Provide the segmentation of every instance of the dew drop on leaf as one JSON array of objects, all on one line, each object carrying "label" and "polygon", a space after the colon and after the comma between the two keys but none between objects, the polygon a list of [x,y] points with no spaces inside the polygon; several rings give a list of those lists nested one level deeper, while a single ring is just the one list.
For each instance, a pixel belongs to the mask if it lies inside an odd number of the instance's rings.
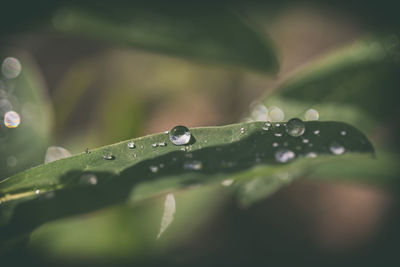
[{"label": "dew drop on leaf", "polygon": [[275,158],[278,162],[285,163],[290,161],[294,159],[295,157],[295,153],[292,151],[288,149],[279,149],[275,154]]},{"label": "dew drop on leaf", "polygon": [[158,142],[158,146],[164,147],[168,145],[164,142],[160,142],[159,144]]},{"label": "dew drop on leaf", "polygon": [[333,154],[338,155],[340,155],[344,153],[345,152],[345,148],[343,146],[336,142],[333,142],[330,146],[330,150]]},{"label": "dew drop on leaf", "polygon": [[178,146],[187,144],[189,143],[191,138],[191,134],[188,128],[184,126],[176,126],[170,131],[169,135],[170,141],[174,144]]},{"label": "dew drop on leaf", "polygon": [[339,133],[343,136],[345,136],[347,134],[346,131],[344,131],[344,130]]},{"label": "dew drop on leaf", "polygon": [[271,145],[274,147],[278,147],[279,145],[279,144],[275,142]]},{"label": "dew drop on leaf", "polygon": [[115,158],[111,152],[107,152],[104,156],[103,154],[103,158],[106,160],[114,160]]},{"label": "dew drop on leaf", "polygon": [[154,173],[158,172],[159,168],[156,166],[150,166],[150,170],[153,174]]},{"label": "dew drop on leaf", "polygon": [[8,111],[4,116],[4,125],[8,128],[14,128],[18,127],[21,121],[20,117],[18,113],[14,111]]},{"label": "dew drop on leaf", "polygon": [[304,134],[305,130],[305,123],[301,120],[297,118],[293,118],[288,121],[286,127],[286,131],[289,135],[294,137],[298,137]]},{"label": "dew drop on leaf", "polygon": [[129,141],[127,145],[129,149],[131,149],[135,148],[135,143],[133,141]]}]

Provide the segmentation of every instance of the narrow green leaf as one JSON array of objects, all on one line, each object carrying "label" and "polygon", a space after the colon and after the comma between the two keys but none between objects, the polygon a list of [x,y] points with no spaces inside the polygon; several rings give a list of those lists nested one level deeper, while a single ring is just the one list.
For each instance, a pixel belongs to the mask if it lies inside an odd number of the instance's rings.
[{"label": "narrow green leaf", "polygon": [[[317,160],[304,157],[313,156],[328,159],[327,155],[350,153],[373,154],[373,146],[362,133],[348,124],[337,122],[306,122],[305,133],[300,137],[294,137],[287,134],[283,123],[272,125],[267,130],[263,129],[265,123],[255,122],[216,127],[195,128],[190,130],[192,134],[191,144],[184,146],[176,146],[170,142],[168,134],[162,133],[134,139],[135,148],[129,148],[126,141],[94,150],[89,153],[84,153],[33,168],[0,182],[0,194],[2,203],[0,207],[0,232],[3,239],[8,239],[16,235],[30,231],[44,222],[58,218],[90,211],[129,200],[138,200],[156,195],[168,191],[206,182],[220,182],[228,178],[239,181],[262,176],[267,181],[283,171],[289,172],[291,176],[297,177],[309,168]],[[286,179],[279,179],[266,188],[272,190],[288,183]],[[166,146],[153,146],[165,142]],[[281,154],[290,150],[289,154]]]}]

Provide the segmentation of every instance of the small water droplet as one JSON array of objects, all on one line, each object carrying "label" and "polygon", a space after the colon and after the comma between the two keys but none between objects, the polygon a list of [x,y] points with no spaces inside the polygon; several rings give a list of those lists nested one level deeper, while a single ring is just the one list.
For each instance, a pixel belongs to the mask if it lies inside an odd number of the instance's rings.
[{"label": "small water droplet", "polygon": [[279,145],[279,144],[275,142],[271,145],[274,147],[278,147]]},{"label": "small water droplet", "polygon": [[306,121],[314,121],[319,119],[319,114],[317,110],[313,109],[310,109],[306,111],[304,116]]},{"label": "small water droplet", "polygon": [[269,121],[265,123],[265,126],[269,127],[273,126],[272,125]]},{"label": "small water droplet", "polygon": [[107,152],[107,153],[103,155],[103,158],[106,160],[114,160],[115,158],[111,152]]},{"label": "small water droplet", "polygon": [[320,130],[317,130],[313,131],[314,134],[317,135],[320,133]]},{"label": "small water droplet", "polygon": [[189,143],[191,138],[191,134],[188,128],[184,126],[176,126],[170,131],[169,136],[170,139],[172,143],[178,146],[187,144]]},{"label": "small water droplet", "polygon": [[21,121],[20,117],[18,113],[14,111],[8,111],[4,116],[4,125],[8,128],[14,128],[18,127]]},{"label": "small water droplet", "polygon": [[158,144],[157,143],[153,143],[152,146],[153,148],[154,146],[154,148],[158,146]]},{"label": "small water droplet", "polygon": [[275,133],[274,135],[277,137],[281,137],[282,135],[282,133]]},{"label": "small water droplet", "polygon": [[166,134],[169,134],[169,131],[167,130],[163,132]]},{"label": "small water droplet", "polygon": [[288,149],[279,149],[275,154],[275,158],[278,162],[285,163],[290,161],[294,159],[295,157],[295,153],[292,151]]},{"label": "small water droplet", "polygon": [[276,107],[271,107],[270,111],[268,113],[268,117],[270,120],[274,122],[279,121],[283,121],[284,119],[284,113],[280,108]]},{"label": "small water droplet", "polygon": [[7,79],[13,79],[19,76],[20,73],[22,69],[21,65],[18,59],[12,57],[9,57],[5,58],[2,64],[2,68],[1,68],[3,76]]},{"label": "small water droplet", "polygon": [[135,148],[135,143],[133,141],[129,141],[127,144],[128,148],[131,149]]},{"label": "small water droplet", "polygon": [[35,189],[35,194],[39,194],[40,192],[40,190],[38,188],[36,191]]},{"label": "small water droplet", "polygon": [[137,156],[136,153],[133,153],[132,156],[134,158],[138,157]]},{"label": "small water droplet", "polygon": [[167,146],[168,145],[164,142],[160,142],[159,144],[158,142],[158,146],[163,147]]},{"label": "small water droplet", "polygon": [[191,162],[184,163],[184,169],[189,170],[201,170],[203,166],[201,161],[195,160]]},{"label": "small water droplet", "polygon": [[221,183],[221,185],[225,186],[229,186],[233,184],[234,180],[232,179],[225,179],[227,180],[223,180]]},{"label": "small water droplet", "polygon": [[294,137],[298,137],[304,134],[305,130],[305,123],[301,120],[297,118],[293,118],[288,121],[286,127],[286,132],[290,135]]},{"label": "small water droplet", "polygon": [[245,133],[245,128],[241,127],[243,128],[240,128],[240,131],[242,134]]},{"label": "small water droplet", "polygon": [[338,155],[340,155],[344,153],[345,152],[345,148],[343,146],[336,142],[333,142],[330,146],[330,150],[333,154]]},{"label": "small water droplet", "polygon": [[158,172],[159,168],[156,166],[150,166],[150,171],[154,173]]},{"label": "small water droplet", "polygon": [[309,140],[305,138],[301,141],[306,144],[309,143]]},{"label": "small water droplet", "polygon": [[67,158],[71,156],[71,153],[67,150],[64,148],[56,146],[49,146],[47,150],[45,156],[45,164],[58,160],[65,158]]},{"label": "small water droplet", "polygon": [[269,129],[269,127],[265,126],[263,126],[262,129],[266,131],[270,130]]},{"label": "small water droplet", "polygon": [[339,133],[343,136],[345,136],[347,134],[346,131],[344,131],[344,130]]},{"label": "small water droplet", "polygon": [[280,127],[281,126],[280,123],[276,123],[275,125],[276,127]]},{"label": "small water droplet", "polygon": [[143,149],[144,147],[145,146],[141,145],[140,148]]}]

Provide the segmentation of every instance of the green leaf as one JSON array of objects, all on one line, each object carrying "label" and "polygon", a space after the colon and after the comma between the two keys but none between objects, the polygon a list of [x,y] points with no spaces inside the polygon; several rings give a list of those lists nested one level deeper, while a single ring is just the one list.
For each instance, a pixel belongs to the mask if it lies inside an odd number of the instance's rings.
[{"label": "green leaf", "polygon": [[53,111],[45,91],[45,86],[40,73],[35,65],[30,58],[23,54],[19,53],[7,53],[8,56],[13,55],[20,60],[22,67],[22,72],[18,77],[12,80],[5,81],[6,88],[8,89],[8,94],[7,98],[10,99],[14,110],[20,114],[21,120],[19,127],[12,129],[5,128],[1,119],[0,134],[0,180],[18,172],[42,163],[44,158],[45,152],[51,140],[50,136],[51,132]]},{"label": "green leaf", "polygon": [[[373,153],[373,146],[362,133],[348,124],[337,122],[306,122],[305,133],[300,137],[293,137],[287,134],[283,125],[273,125],[267,131],[263,129],[264,123],[256,122],[217,127],[191,128],[192,137],[190,146],[175,146],[169,140],[168,134],[162,133],[134,139],[136,147],[132,150],[127,146],[128,141],[122,142],[77,155],[33,168],[0,182],[1,209],[0,226],[1,237],[6,240],[16,235],[28,232],[47,221],[67,216],[86,212],[129,200],[136,201],[168,191],[186,187],[195,184],[220,182],[225,179],[241,180],[252,179],[261,175],[267,181],[274,179],[276,175],[282,172],[289,172],[292,178],[297,177],[314,164],[320,164],[319,160],[304,158],[311,152],[316,153],[321,160],[332,154],[331,147],[334,143],[341,148],[339,152],[369,154]],[[277,160],[276,155],[284,149],[290,149],[296,156],[292,163],[285,164]],[[279,179],[270,186],[274,189],[287,184],[287,180]],[[103,155],[109,155],[113,154],[113,160],[105,160]],[[161,142],[166,142],[166,146],[152,147]],[[346,135],[339,134],[345,130]]]},{"label": "green leaf", "polygon": [[268,106],[278,106],[284,110],[286,117],[302,117],[307,109],[313,108],[319,111],[321,120],[338,120],[352,124],[364,131],[369,132],[379,123],[390,122],[399,111],[398,105],[400,80],[398,76],[400,65],[399,43],[393,41],[391,36],[383,38],[377,38],[364,41],[360,41],[307,64],[296,71],[264,97],[263,103]]},{"label": "green leaf", "polygon": [[65,6],[57,11],[53,19],[53,24],[59,32],[94,38],[157,52],[209,62],[239,65],[260,71],[274,72],[278,71],[278,62],[273,47],[265,34],[251,27],[244,19],[226,7],[219,4],[212,7],[195,3],[174,5],[168,3],[146,4],[122,2],[116,3],[101,3],[94,6],[81,4],[77,6]]}]

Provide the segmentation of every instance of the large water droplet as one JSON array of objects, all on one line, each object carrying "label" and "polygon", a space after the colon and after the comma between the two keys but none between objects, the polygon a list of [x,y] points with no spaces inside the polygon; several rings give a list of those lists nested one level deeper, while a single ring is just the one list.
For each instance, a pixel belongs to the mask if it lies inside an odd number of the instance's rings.
[{"label": "large water droplet", "polygon": [[176,210],[176,205],[174,195],[170,193],[171,194],[167,194],[164,204],[164,210],[163,215],[161,220],[161,224],[159,232],[157,236],[157,239],[161,238],[160,237],[163,233],[168,227],[172,222],[174,218],[174,214]]},{"label": "large water droplet", "polygon": [[336,142],[333,142],[330,146],[330,150],[333,154],[338,155],[340,155],[344,153],[345,152],[345,148],[343,146]]},{"label": "large water droplet", "polygon": [[170,130],[169,137],[172,143],[178,146],[180,145],[184,145],[189,143],[191,138],[191,134],[188,128],[184,126],[176,126],[171,131]]},{"label": "large water droplet", "polygon": [[8,57],[6,58],[5,58],[2,64],[2,68],[1,68],[3,76],[8,79],[12,79],[18,77],[22,69],[21,65],[18,59],[12,57]]},{"label": "large water droplet", "polygon": [[297,118],[293,118],[288,121],[286,127],[286,132],[290,135],[294,137],[298,137],[304,134],[305,130],[305,123],[301,120]]},{"label": "large water droplet", "polygon": [[319,114],[317,110],[313,109],[310,109],[306,111],[304,117],[305,115],[305,120],[307,121],[311,121],[318,120],[319,118]]},{"label": "large water droplet", "polygon": [[295,157],[295,153],[292,151],[288,149],[279,149],[275,154],[275,158],[278,162],[285,163],[290,161],[294,159]]},{"label": "large water droplet", "polygon": [[268,117],[271,121],[275,122],[279,121],[283,121],[284,119],[284,113],[280,108],[276,107],[272,107],[268,113]]},{"label": "large water droplet", "polygon": [[8,111],[4,116],[4,125],[8,128],[15,128],[19,126],[21,119],[20,121],[20,117],[18,113],[14,111]]},{"label": "large water droplet", "polygon": [[61,159],[70,157],[71,155],[71,153],[67,150],[64,148],[56,146],[50,146],[47,150],[45,156],[45,164],[48,163]]},{"label": "large water droplet", "polygon": [[185,163],[184,165],[184,169],[189,170],[201,170],[202,168],[202,163],[201,161],[193,160],[195,161]]}]

